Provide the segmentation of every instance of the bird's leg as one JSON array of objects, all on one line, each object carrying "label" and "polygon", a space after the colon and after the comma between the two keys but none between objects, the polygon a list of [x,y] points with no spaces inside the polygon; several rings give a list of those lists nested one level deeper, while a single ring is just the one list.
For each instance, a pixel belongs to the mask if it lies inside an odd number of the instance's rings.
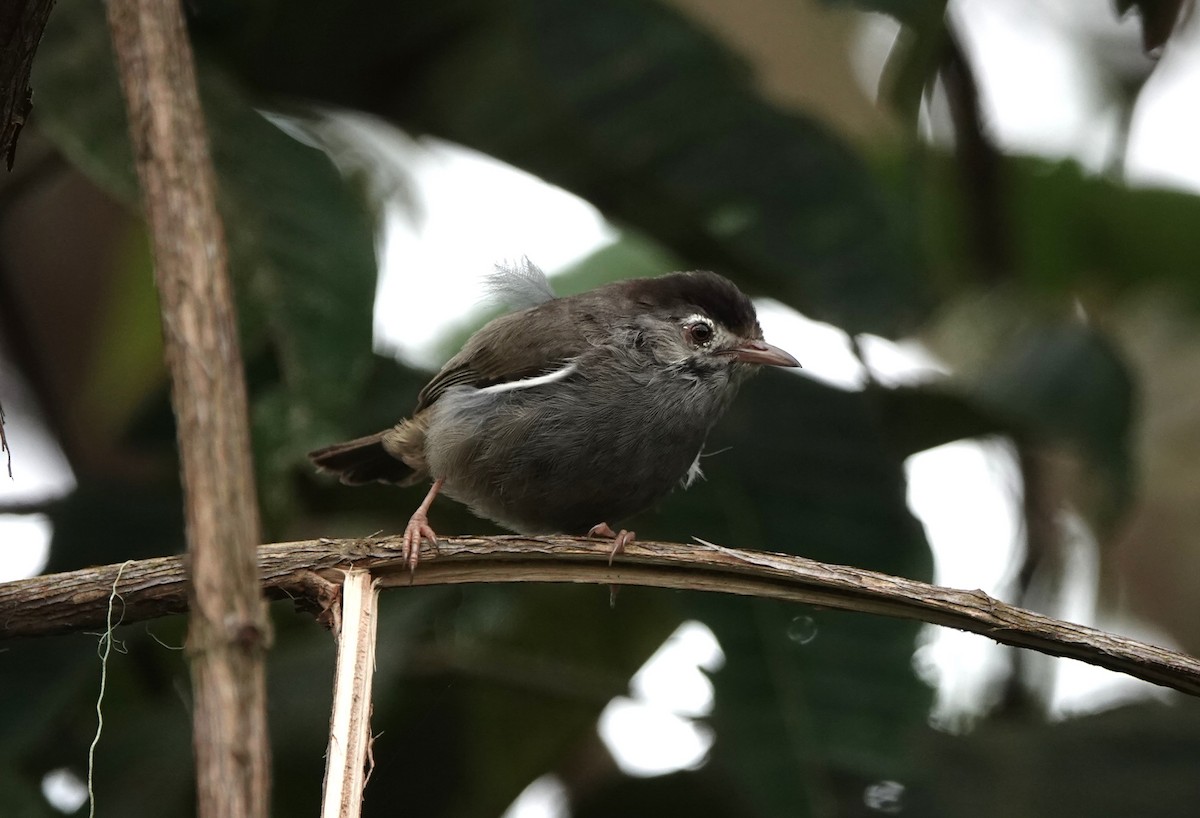
[{"label": "bird's leg", "polygon": [[410,570],[410,573],[414,572],[419,560],[420,546],[422,538],[427,539],[433,547],[437,548],[437,539],[435,533],[428,523],[427,513],[433,501],[444,483],[444,478],[438,478],[433,483],[425,498],[411,517],[406,527],[403,538],[404,548],[404,559]]},{"label": "bird's leg", "polygon": [[589,529],[587,537],[601,537],[615,540],[609,558],[610,567],[615,556],[624,552],[627,546],[633,544],[636,540],[636,533],[630,530],[622,529],[618,532],[614,532],[607,522],[602,522]]}]

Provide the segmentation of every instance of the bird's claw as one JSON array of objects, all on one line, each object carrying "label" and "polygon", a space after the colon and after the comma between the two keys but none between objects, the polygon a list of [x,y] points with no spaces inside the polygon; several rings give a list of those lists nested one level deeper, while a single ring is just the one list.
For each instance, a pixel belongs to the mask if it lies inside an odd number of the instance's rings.
[{"label": "bird's claw", "polygon": [[407,525],[404,533],[403,542],[404,547],[403,552],[404,560],[410,571],[410,574],[414,572],[419,560],[421,543],[423,539],[428,541],[432,547],[436,550],[438,546],[437,536],[429,524],[425,514],[418,512],[412,516]]},{"label": "bird's claw", "polygon": [[624,529],[615,532],[606,522],[601,522],[590,529],[587,535],[589,538],[596,537],[601,537],[614,540],[613,548],[611,549],[608,562],[611,567],[614,557],[625,552],[626,547],[633,544],[636,540],[636,532]]}]

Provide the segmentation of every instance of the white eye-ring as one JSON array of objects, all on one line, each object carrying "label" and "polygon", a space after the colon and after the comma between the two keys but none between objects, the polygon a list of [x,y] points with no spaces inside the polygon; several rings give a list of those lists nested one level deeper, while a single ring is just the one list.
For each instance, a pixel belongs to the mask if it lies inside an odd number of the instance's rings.
[{"label": "white eye-ring", "polygon": [[696,314],[687,318],[684,323],[684,331],[686,339],[691,345],[699,347],[707,345],[715,335],[715,329],[712,321],[702,315]]}]

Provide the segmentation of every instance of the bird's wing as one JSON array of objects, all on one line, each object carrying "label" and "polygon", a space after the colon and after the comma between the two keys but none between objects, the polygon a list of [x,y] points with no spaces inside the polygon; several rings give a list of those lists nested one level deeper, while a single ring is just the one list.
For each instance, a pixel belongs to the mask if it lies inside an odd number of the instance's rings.
[{"label": "bird's wing", "polygon": [[483,388],[549,375],[570,365],[571,361],[593,346],[588,341],[589,316],[576,314],[570,299],[557,299],[532,308],[496,318],[471,337],[462,350],[447,363],[418,395],[417,413],[436,402],[451,386],[462,385]]}]

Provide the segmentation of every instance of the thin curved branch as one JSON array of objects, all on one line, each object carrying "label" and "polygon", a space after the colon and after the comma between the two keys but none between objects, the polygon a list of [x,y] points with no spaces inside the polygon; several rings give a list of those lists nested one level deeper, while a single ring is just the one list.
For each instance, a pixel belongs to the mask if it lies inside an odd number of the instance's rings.
[{"label": "thin curved branch", "polygon": [[[292,597],[328,608],[331,588],[351,565],[370,570],[383,587],[496,582],[563,582],[636,585],[728,593],[786,600],[836,609],[905,618],[981,634],[1001,643],[1075,659],[1194,695],[1200,695],[1200,660],[1177,652],[1036,613],[996,600],[983,592],[951,589],[870,571],[780,554],[732,549],[701,542],[696,545],[639,541],[608,566],[609,544],[574,537],[457,537],[443,541],[436,553],[427,550],[414,577],[403,566],[399,537],[384,537],[355,540],[317,540],[261,546],[258,551],[260,572],[266,592],[274,598]],[[119,567],[114,565],[0,584],[0,641],[96,628],[104,622],[108,595]],[[124,624],[186,610],[182,557],[164,557],[128,564],[117,587],[124,606]]]}]

